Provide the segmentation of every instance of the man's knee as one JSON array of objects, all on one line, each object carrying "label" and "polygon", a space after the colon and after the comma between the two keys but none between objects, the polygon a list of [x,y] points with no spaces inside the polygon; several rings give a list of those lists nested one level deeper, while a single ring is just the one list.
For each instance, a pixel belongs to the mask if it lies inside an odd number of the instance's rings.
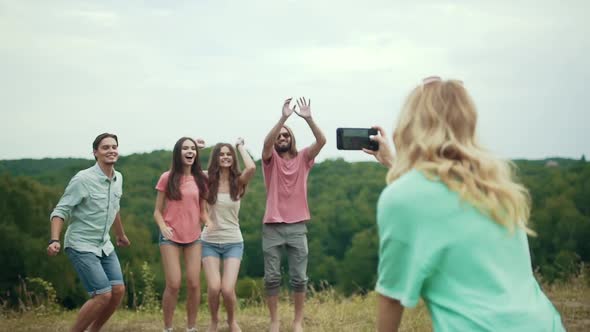
[{"label": "man's knee", "polygon": [[105,306],[108,305],[112,298],[112,291],[109,291],[107,292],[99,294],[96,294],[92,299],[101,306]]},{"label": "man's knee", "polygon": [[266,274],[264,278],[265,292],[267,296],[273,296],[278,295],[280,288],[281,284],[281,280],[280,275],[266,276]]},{"label": "man's knee", "polygon": [[307,278],[299,276],[295,276],[297,277],[292,277],[290,280],[290,285],[293,292],[297,292],[298,293],[302,292],[306,292],[307,284]]},{"label": "man's knee", "polygon": [[295,292],[305,292],[307,284],[308,279],[307,274],[307,251],[294,252],[292,250],[291,255],[289,262],[289,271],[290,283],[291,289]]},{"label": "man's knee", "polygon": [[124,296],[125,292],[125,285],[121,284],[117,284],[119,285],[113,285],[112,288],[112,298],[118,300],[119,300]]}]

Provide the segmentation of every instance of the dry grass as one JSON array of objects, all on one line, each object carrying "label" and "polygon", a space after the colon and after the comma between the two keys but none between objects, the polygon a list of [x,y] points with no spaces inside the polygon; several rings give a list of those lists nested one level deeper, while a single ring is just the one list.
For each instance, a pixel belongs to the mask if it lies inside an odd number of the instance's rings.
[{"label": "dry grass", "polygon": [[585,277],[581,276],[568,283],[559,283],[549,286],[542,287],[545,292],[559,311],[568,332],[585,332],[590,331],[590,274]]},{"label": "dry grass", "polygon": [[[356,331],[375,331],[375,309],[376,297],[374,293],[364,296],[356,296],[344,298],[332,291],[328,290],[312,294],[306,305],[306,314],[305,323],[306,331],[337,332]],[[543,287],[560,312],[568,331],[590,331],[590,289],[588,281],[578,278],[569,283]],[[12,314],[0,318],[0,331],[67,331],[77,312],[70,311],[51,314],[29,312],[21,314]],[[161,331],[162,321],[160,313],[137,312],[125,310],[119,310],[110,321],[104,330],[117,332],[124,331]],[[262,304],[250,304],[238,309],[238,320],[244,332],[266,331],[268,320],[267,308]],[[425,306],[421,303],[416,309],[405,310],[401,331],[431,331],[430,320]],[[293,307],[286,296],[282,299],[280,307],[281,331],[289,331],[293,313]],[[199,314],[198,325],[200,331],[206,331],[207,325],[209,319],[205,304]],[[177,331],[183,331],[185,326],[183,306],[178,307],[175,316]],[[219,331],[228,331],[225,323]]]}]

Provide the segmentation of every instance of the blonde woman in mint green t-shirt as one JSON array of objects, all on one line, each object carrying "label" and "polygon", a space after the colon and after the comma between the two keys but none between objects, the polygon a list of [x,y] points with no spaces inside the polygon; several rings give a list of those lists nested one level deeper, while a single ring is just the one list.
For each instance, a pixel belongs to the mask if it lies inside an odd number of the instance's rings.
[{"label": "blonde woman in mint green t-shirt", "polygon": [[437,77],[429,77],[409,94],[394,131],[393,139],[397,155],[393,155],[381,127],[375,126],[380,134],[372,138],[379,143],[379,151],[364,150],[390,169],[387,176],[388,185],[383,191],[377,204],[377,221],[380,241],[377,289],[378,295],[378,331],[398,331],[404,307],[414,307],[422,298],[430,313],[434,331],[565,331],[559,313],[543,293],[533,275],[528,245],[527,234],[534,236],[534,231],[526,227],[530,212],[528,190],[513,180],[511,164],[495,157],[479,146],[475,137],[477,114],[473,103],[461,81],[455,80],[444,81]]},{"label": "blonde woman in mint green t-shirt", "polygon": [[398,300],[405,307],[414,307],[422,296],[431,315],[435,331],[562,331],[559,314],[541,290],[533,275],[526,233],[521,229],[515,230],[514,234],[462,200],[441,181],[428,179],[420,171],[412,170],[391,183],[381,194],[377,209],[377,217],[380,240],[378,280],[376,290],[381,295]]}]

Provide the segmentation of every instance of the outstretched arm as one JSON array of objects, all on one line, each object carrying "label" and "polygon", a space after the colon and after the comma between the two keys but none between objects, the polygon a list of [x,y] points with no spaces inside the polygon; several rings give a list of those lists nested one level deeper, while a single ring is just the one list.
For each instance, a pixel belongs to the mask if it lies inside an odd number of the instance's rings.
[{"label": "outstretched arm", "polygon": [[394,159],[394,154],[385,137],[385,132],[382,127],[378,126],[374,126],[371,128],[377,129],[379,135],[371,136],[371,140],[378,142],[379,146],[378,150],[376,151],[371,150],[362,148],[365,153],[373,155],[377,161],[388,168],[392,168]]},{"label": "outstretched arm", "polygon": [[256,166],[253,160],[248,152],[244,146],[244,138],[238,138],[236,143],[237,149],[238,149],[244,163],[244,170],[240,176],[239,181],[241,186],[246,186],[255,173]]},{"label": "outstretched arm", "polygon": [[308,101],[303,97],[296,102],[300,110],[299,112],[295,111],[299,116],[305,119],[311,129],[316,141],[310,146],[308,152],[308,156],[309,160],[314,159],[319,153],[323,147],[326,143],[326,139],[323,133],[313,120],[311,114],[311,100]]},{"label": "outstretched arm", "polygon": [[264,143],[262,155],[263,162],[267,162],[272,156],[272,151],[275,142],[281,129],[288,118],[295,110],[295,106],[292,108],[288,107],[292,99],[293,98],[289,98],[285,100],[283,105],[281,117],[275,125],[270,131],[265,138]]}]

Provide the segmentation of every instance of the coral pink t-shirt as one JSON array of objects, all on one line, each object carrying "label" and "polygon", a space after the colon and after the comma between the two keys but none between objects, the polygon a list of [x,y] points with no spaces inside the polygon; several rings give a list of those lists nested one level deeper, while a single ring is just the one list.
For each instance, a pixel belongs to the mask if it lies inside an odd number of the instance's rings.
[{"label": "coral pink t-shirt", "polygon": [[307,147],[299,152],[295,158],[289,160],[281,158],[273,147],[270,160],[262,162],[266,190],[267,194],[265,214],[263,219],[263,223],[293,223],[310,220],[310,216],[307,199],[307,180],[310,170],[314,164],[314,160],[307,160],[309,152]]},{"label": "coral pink t-shirt", "polygon": [[[200,199],[198,187],[193,176],[182,176],[180,180],[180,191],[182,195],[181,200],[173,200],[165,199],[165,207],[163,216],[166,224],[173,229],[173,235],[170,240],[179,243],[189,243],[193,242],[199,238],[201,233],[200,212]],[[165,194],[169,178],[169,171],[162,174],[155,188]]]}]

